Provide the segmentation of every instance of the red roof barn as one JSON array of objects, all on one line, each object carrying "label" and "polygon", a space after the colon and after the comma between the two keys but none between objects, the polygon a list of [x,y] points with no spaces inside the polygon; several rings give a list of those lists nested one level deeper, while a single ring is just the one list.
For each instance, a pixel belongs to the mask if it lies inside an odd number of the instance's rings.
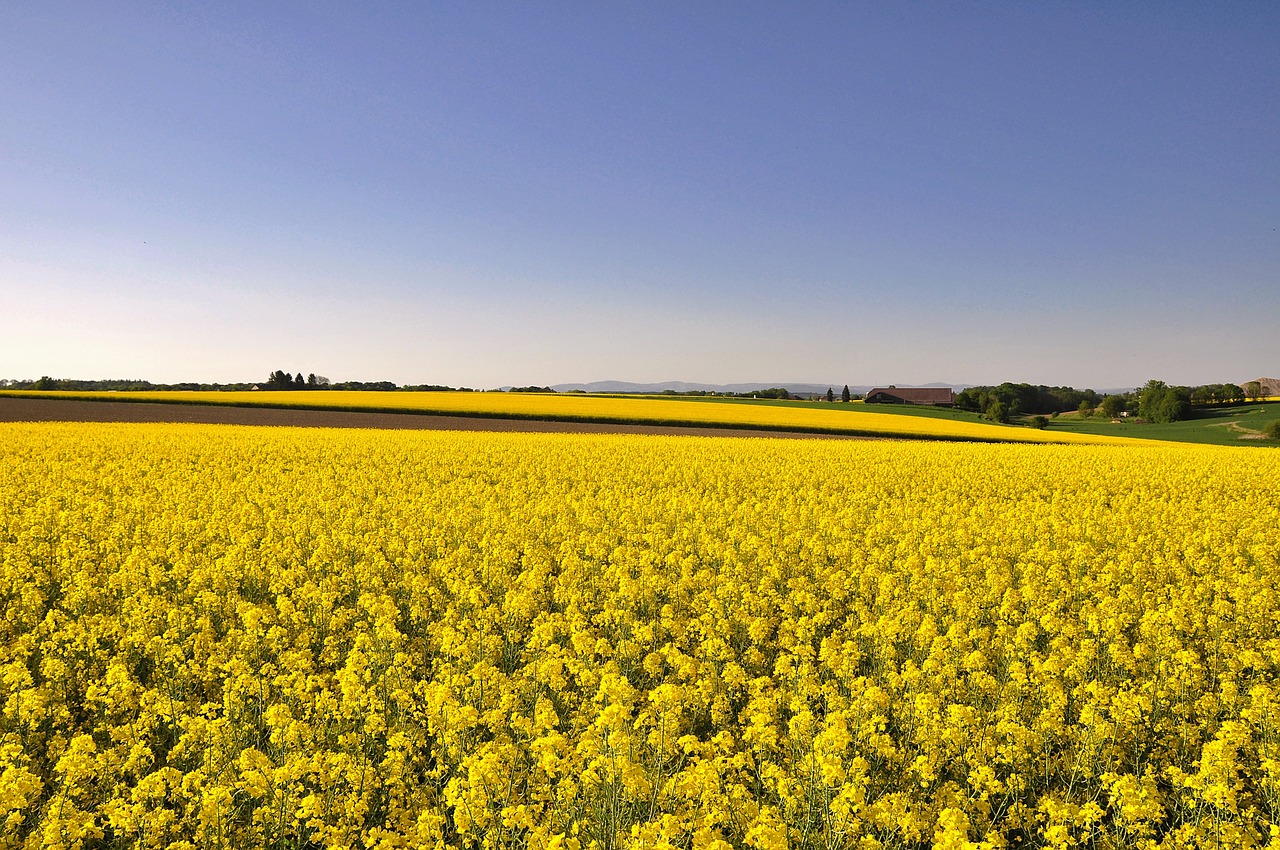
[{"label": "red roof barn", "polygon": [[876,388],[867,393],[865,403],[930,405],[941,406],[952,406],[954,402],[954,394],[952,389],[948,387],[906,387],[902,388],[894,387],[887,388]]}]

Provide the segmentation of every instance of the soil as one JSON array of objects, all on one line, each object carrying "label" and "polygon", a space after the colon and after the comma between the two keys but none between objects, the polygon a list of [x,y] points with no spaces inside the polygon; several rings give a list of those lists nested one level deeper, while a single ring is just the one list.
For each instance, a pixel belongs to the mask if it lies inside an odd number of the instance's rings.
[{"label": "soil", "polygon": [[241,425],[404,430],[435,430],[509,432],[633,434],[700,436],[773,437],[804,439],[874,439],[869,437],[725,428],[571,422],[396,413],[315,410],[204,405],[0,397],[0,422],[34,421],[231,424]]}]

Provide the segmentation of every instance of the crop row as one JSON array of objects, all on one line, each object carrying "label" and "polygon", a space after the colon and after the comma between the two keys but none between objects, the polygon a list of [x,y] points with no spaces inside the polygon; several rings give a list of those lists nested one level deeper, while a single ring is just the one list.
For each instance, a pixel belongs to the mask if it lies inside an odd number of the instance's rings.
[{"label": "crop row", "polygon": [[1134,444],[1142,441],[1117,436],[1050,432],[980,422],[901,415],[857,404],[805,405],[766,405],[747,402],[725,403],[646,397],[606,397],[571,394],[534,394],[491,392],[367,392],[363,391],[139,392],[41,392],[25,391],[0,391],[0,396],[89,399],[94,400],[394,412],[518,419],[701,426],[969,441],[1098,444]]}]

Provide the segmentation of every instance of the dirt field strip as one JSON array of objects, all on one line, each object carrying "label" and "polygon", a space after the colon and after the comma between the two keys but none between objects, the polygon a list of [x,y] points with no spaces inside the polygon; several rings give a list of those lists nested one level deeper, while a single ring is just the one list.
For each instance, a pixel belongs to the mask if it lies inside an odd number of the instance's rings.
[{"label": "dirt field strip", "polygon": [[603,433],[696,436],[771,437],[795,439],[878,439],[874,437],[729,428],[641,425],[488,418],[457,416],[250,407],[0,397],[0,422],[36,421],[230,424],[242,425],[403,430],[427,430],[565,433]]}]

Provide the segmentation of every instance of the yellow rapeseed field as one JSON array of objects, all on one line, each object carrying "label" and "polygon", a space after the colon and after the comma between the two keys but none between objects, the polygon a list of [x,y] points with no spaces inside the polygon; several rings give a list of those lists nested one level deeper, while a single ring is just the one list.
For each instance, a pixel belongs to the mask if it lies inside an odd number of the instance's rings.
[{"label": "yellow rapeseed field", "polygon": [[861,405],[832,404],[824,407],[695,401],[648,397],[605,397],[574,394],[549,394],[490,392],[251,391],[243,392],[72,392],[0,391],[0,395],[121,401],[205,404],[245,406],[335,408],[487,417],[717,426],[957,440],[1092,444],[1132,444],[1143,441],[1122,437],[1040,431],[1029,428],[897,414]]},{"label": "yellow rapeseed field", "polygon": [[728,848],[1263,847],[1274,841],[1280,808],[1280,452],[1241,448],[1072,446],[281,429],[169,425],[0,424],[0,848]]}]

